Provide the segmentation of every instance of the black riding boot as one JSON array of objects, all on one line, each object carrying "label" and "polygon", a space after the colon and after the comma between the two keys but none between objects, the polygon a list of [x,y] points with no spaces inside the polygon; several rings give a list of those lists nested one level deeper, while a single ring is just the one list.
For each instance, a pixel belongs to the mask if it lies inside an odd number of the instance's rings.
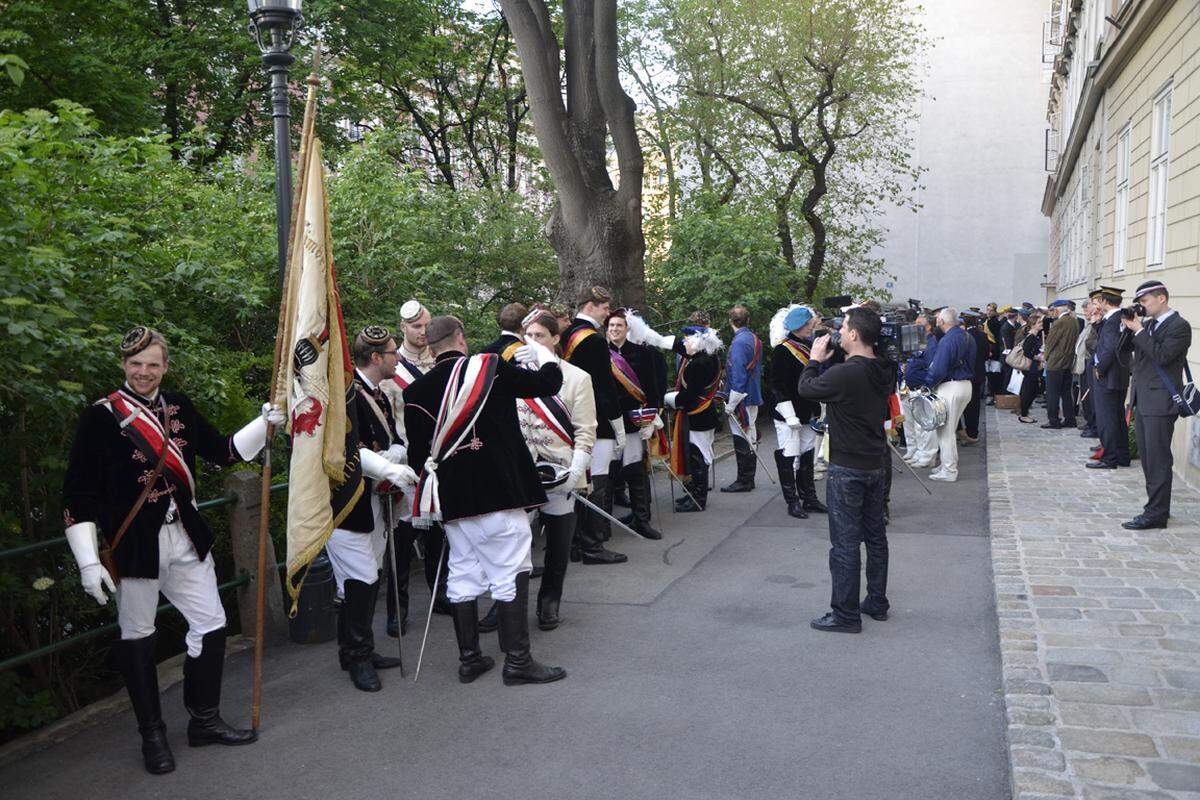
[{"label": "black riding boot", "polygon": [[348,670],[354,686],[363,691],[375,692],[381,690],[382,686],[372,662],[374,651],[372,616],[374,608],[374,590],[379,583],[369,584],[353,579],[349,579],[344,582],[343,612],[345,621],[339,655]]},{"label": "black riding boot", "polygon": [[690,479],[687,484],[687,490],[691,495],[686,495],[676,503],[676,511],[680,513],[688,513],[705,511],[707,503],[709,468],[700,449],[693,444],[689,444],[689,462],[688,471]]},{"label": "black riding boot", "polygon": [[498,612],[496,603],[494,600],[488,611],[478,623],[478,628],[480,632],[492,632],[497,630],[498,626]]},{"label": "black riding boot", "polygon": [[548,667],[534,660],[530,651],[527,609],[529,573],[520,573],[516,580],[516,597],[511,601],[499,601],[499,637],[501,649],[506,653],[502,674],[505,685],[514,685],[526,683],[546,683],[556,681],[566,677],[566,671],[559,667]]},{"label": "black riding boot", "polygon": [[[345,634],[346,628],[345,620],[346,604],[344,600],[340,605],[339,609],[338,626],[339,660],[342,670],[349,670],[351,661],[344,646],[346,642]],[[371,664],[376,670],[400,667],[402,663],[398,657],[384,656],[372,650],[370,657]],[[374,597],[371,602],[371,610],[369,619],[373,621],[377,599],[377,595],[382,583],[378,580],[373,586]]]},{"label": "black riding boot", "polygon": [[[386,631],[388,636],[395,637],[405,635],[407,631],[409,607],[410,603],[409,588],[413,543],[416,533],[410,523],[397,522],[393,545],[396,564],[387,563],[385,568],[388,578],[386,601],[387,607],[387,620]],[[399,608],[396,603],[396,594],[399,594]]]},{"label": "black riding boot", "polygon": [[723,493],[735,493],[748,492],[754,489],[754,480],[757,462],[753,451],[748,441],[741,436],[733,435],[733,441],[737,470],[737,476],[734,482],[720,489]]},{"label": "black riding boot", "polygon": [[[576,527],[577,539],[581,553],[581,559],[584,564],[611,564],[622,563],[628,560],[624,554],[608,550],[604,546],[605,537],[603,531],[609,527],[610,523],[591,510],[578,503],[576,511],[580,519]],[[588,499],[597,506],[611,513],[612,504],[609,489],[609,475],[598,475],[592,477],[593,489]]]},{"label": "black riding boot", "polygon": [[575,526],[575,513],[563,515],[541,514],[546,539],[545,560],[545,571],[541,580],[537,601],[537,611],[538,627],[542,630],[552,630],[560,624],[559,609],[568,562],[568,555]]},{"label": "black riding boot", "polygon": [[187,732],[189,746],[196,747],[217,744],[234,746],[248,744],[257,740],[257,734],[252,730],[231,728],[221,717],[219,711],[222,678],[226,644],[225,630],[223,628],[203,635],[201,654],[195,658],[188,656],[184,663],[184,703],[190,716]]},{"label": "black riding boot", "polygon": [[658,540],[662,539],[662,534],[651,526],[651,492],[650,479],[643,463],[639,461],[623,468],[621,474],[627,484],[631,501],[632,519],[629,524],[631,528],[647,539]]},{"label": "black riding boot", "polygon": [[460,655],[459,678],[461,683],[470,683],[494,666],[494,658],[482,655],[479,643],[478,608],[477,600],[472,600],[449,604]]},{"label": "black riding boot", "polygon": [[796,472],[793,465],[794,458],[785,456],[782,449],[774,450],[774,455],[781,488],[787,507],[788,514],[793,517],[803,519],[808,517],[799,498],[796,483]]},{"label": "black riding boot", "polygon": [[166,737],[165,726],[162,720],[157,678],[157,668],[154,660],[156,638],[153,634],[145,638],[119,641],[113,646],[114,659],[128,691],[142,740],[142,753],[146,771],[152,774],[163,774],[175,770],[175,762]]},{"label": "black riding boot", "polygon": [[810,511],[820,513],[827,513],[827,507],[820,501],[816,491],[814,474],[815,448],[801,454],[796,473],[796,490],[802,501],[802,507],[805,512]]}]

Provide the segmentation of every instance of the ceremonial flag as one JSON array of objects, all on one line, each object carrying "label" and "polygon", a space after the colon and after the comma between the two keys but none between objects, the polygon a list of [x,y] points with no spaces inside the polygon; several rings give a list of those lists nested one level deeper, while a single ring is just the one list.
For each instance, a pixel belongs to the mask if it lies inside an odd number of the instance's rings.
[{"label": "ceremonial flag", "polygon": [[287,516],[286,586],[295,606],[307,568],[363,492],[356,423],[350,404],[353,400],[353,366],[346,337],[334,267],[320,141],[313,138],[304,168],[281,311],[281,334],[286,368],[281,370],[273,395],[275,403],[287,411],[291,446]]}]

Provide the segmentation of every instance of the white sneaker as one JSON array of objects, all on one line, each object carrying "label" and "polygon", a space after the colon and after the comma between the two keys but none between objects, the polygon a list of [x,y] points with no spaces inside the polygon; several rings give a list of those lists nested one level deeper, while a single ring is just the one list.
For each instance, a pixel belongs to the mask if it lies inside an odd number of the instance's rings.
[{"label": "white sneaker", "polygon": [[929,475],[929,479],[944,482],[957,482],[957,475],[951,475],[943,470],[939,469]]},{"label": "white sneaker", "polygon": [[911,463],[912,466],[919,468],[929,468],[938,466],[938,461],[937,456],[926,459],[914,459]]}]

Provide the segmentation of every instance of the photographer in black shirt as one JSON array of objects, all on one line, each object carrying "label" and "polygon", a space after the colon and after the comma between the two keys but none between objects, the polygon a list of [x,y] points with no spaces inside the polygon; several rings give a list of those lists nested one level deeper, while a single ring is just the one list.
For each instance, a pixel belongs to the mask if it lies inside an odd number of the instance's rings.
[{"label": "photographer in black shirt", "polygon": [[[813,629],[831,632],[860,633],[862,612],[878,620],[887,620],[889,605],[886,595],[888,549],[884,516],[886,441],[883,425],[888,415],[888,398],[894,384],[894,374],[875,354],[874,347],[881,331],[880,315],[860,306],[847,311],[839,334],[845,361],[822,370],[822,364],[831,359],[838,345],[833,336],[822,336],[813,343],[809,362],[799,378],[799,396],[827,404],[830,457],[826,489],[831,546],[829,559],[832,581],[831,612],[811,622]],[[860,543],[865,543],[867,554],[867,596],[860,609]]]}]

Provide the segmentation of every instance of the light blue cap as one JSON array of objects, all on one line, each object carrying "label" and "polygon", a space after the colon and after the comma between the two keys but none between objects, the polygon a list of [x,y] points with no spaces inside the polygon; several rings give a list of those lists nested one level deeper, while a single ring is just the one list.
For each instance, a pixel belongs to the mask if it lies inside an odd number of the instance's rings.
[{"label": "light blue cap", "polygon": [[795,331],[804,327],[813,317],[811,310],[804,306],[800,306],[790,311],[785,318],[784,323],[785,330],[789,331]]}]

